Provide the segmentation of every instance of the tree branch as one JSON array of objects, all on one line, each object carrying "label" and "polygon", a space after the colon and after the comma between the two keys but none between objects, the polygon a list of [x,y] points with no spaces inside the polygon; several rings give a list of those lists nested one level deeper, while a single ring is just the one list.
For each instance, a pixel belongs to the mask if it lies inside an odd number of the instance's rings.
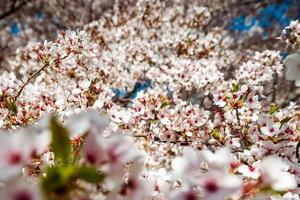
[{"label": "tree branch", "polygon": [[[158,137],[153,137],[155,138],[151,141],[153,141],[161,143],[167,143],[180,144],[182,146],[188,146],[194,141],[186,141],[170,140],[162,140]],[[148,137],[144,135],[132,135],[133,137],[138,138],[142,138],[147,139]]]},{"label": "tree branch", "polygon": [[236,115],[239,127],[240,126],[241,126],[239,113],[238,110],[238,108],[235,108]]},{"label": "tree branch", "polygon": [[29,82],[34,78],[42,71],[47,67],[49,66],[49,63],[46,63],[46,64],[30,76],[27,80],[21,87],[18,91],[15,97],[15,100],[19,97],[26,85],[28,85]]},{"label": "tree branch", "polygon": [[31,1],[29,0],[25,0],[23,1],[18,5],[16,7],[15,3],[16,5],[16,0],[14,0],[12,4],[10,9],[9,10],[5,12],[0,15],[0,20],[2,20],[7,17],[11,15],[20,9],[28,3]]}]

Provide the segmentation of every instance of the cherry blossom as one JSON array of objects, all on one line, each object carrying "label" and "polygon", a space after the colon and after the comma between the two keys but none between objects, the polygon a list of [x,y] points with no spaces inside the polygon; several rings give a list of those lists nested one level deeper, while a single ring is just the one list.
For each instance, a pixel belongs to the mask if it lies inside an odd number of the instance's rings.
[{"label": "cherry blossom", "polygon": [[297,53],[293,53],[295,54],[288,55],[283,62],[287,67],[287,69],[286,76],[287,80],[295,80],[295,84],[296,86],[300,86],[300,82],[298,78],[300,73],[299,66],[299,54]]},{"label": "cherry blossom", "polygon": [[[299,85],[298,71],[299,21],[292,21],[275,43],[275,33],[271,32],[272,42],[263,40],[255,44],[247,37],[240,37],[215,21],[221,16],[227,16],[235,6],[243,4],[235,1],[192,1],[188,3],[181,1],[144,0],[132,1],[116,1],[112,7],[97,17],[92,15],[101,0],[84,2],[93,13],[81,12],[82,7],[76,8],[77,2],[53,1],[49,10],[55,6],[59,9],[66,7],[66,16],[57,15],[51,22],[71,24],[69,29],[63,26],[61,31],[48,27],[53,35],[49,41],[34,34],[26,46],[22,41],[31,32],[33,27],[23,28],[29,32],[18,34],[18,49],[4,59],[9,69],[0,72],[0,199],[42,199],[43,195],[59,199],[149,199],[153,200],[180,199],[184,200],[199,199],[298,199],[299,182],[300,136],[299,92],[292,81]],[[279,45],[283,40],[294,53],[282,59],[283,50]],[[6,32],[1,30],[0,49],[2,41],[10,41]],[[82,15],[82,22],[69,20],[71,12],[76,18]],[[40,3],[28,2],[29,7],[35,8]],[[45,15],[45,20],[53,15]]]},{"label": "cherry blossom", "polygon": [[5,185],[3,189],[0,192],[0,197],[1,199],[14,200],[25,200],[23,199],[30,200],[38,200],[42,199],[42,196],[39,190],[38,185],[34,184],[31,183],[23,179],[16,179],[18,180],[14,180]]},{"label": "cherry blossom", "polygon": [[294,177],[288,171],[289,166],[283,162],[280,158],[273,156],[264,159],[261,164],[260,170],[262,175],[262,179],[265,184],[270,184],[271,187],[275,190],[283,191],[286,190],[291,190],[296,188],[296,182]]}]

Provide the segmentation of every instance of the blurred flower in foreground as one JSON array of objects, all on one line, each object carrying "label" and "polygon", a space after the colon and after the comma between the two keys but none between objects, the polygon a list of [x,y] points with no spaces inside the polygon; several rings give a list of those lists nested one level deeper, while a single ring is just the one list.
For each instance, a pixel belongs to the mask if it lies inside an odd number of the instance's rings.
[{"label": "blurred flower in foreground", "polygon": [[295,80],[295,84],[296,86],[300,86],[300,52],[296,52],[286,57],[287,58],[283,60],[284,65],[287,67],[286,78],[288,80]]},{"label": "blurred flower in foreground", "polygon": [[13,200],[38,200],[42,199],[41,196],[41,194],[39,190],[38,185],[33,184],[29,182],[24,179],[17,179],[6,184],[3,189],[0,193],[0,199]]},{"label": "blurred flower in foreground", "polygon": [[49,132],[42,129],[44,127],[31,126],[33,127],[28,127],[11,133],[1,132],[0,133],[1,138],[0,143],[0,181],[6,180],[20,174],[22,169],[26,164],[30,163],[31,159],[36,157],[42,154],[47,151],[50,143],[50,137]]},{"label": "blurred flower in foreground", "polygon": [[266,184],[270,184],[271,187],[276,191],[281,191],[292,190],[296,188],[297,184],[294,176],[288,172],[289,166],[278,157],[274,156],[269,156],[271,157],[266,158],[262,161],[261,166],[260,172],[261,172],[263,182]]}]

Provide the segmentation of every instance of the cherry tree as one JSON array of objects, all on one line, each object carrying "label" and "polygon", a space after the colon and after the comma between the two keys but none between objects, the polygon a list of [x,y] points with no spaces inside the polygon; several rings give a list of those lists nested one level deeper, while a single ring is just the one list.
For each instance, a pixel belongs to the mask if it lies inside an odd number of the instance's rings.
[{"label": "cherry tree", "polygon": [[113,7],[99,15],[99,19],[83,25],[75,20],[76,30],[61,30],[54,39],[37,42],[34,38],[26,45],[18,47],[14,55],[7,56],[9,68],[0,74],[0,199],[16,200],[63,199],[177,199],[181,200],[202,199],[298,199],[300,170],[299,166],[300,134],[299,91],[300,70],[299,65],[299,21],[292,21],[277,37],[276,43],[285,44],[292,52],[284,59],[279,50],[269,49],[253,50],[245,44],[237,45],[241,40],[250,43],[247,36],[238,39],[223,26],[217,24],[215,20],[216,14],[221,8],[236,5],[236,1],[218,2],[140,0],[136,2],[116,2]]}]

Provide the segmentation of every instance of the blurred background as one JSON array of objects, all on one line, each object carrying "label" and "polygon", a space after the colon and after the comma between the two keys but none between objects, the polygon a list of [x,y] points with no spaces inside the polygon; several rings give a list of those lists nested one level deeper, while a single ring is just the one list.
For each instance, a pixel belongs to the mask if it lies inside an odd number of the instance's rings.
[{"label": "blurred background", "polygon": [[[17,48],[24,46],[30,41],[37,41],[52,40],[56,38],[57,33],[61,30],[71,29],[73,30],[80,29],[86,24],[97,19],[106,12],[114,12],[114,7],[120,6],[126,9],[127,4],[134,4],[136,0],[34,0],[0,0],[0,70],[9,69],[9,65],[8,61],[14,56]],[[210,28],[218,26],[228,30],[228,34],[232,34],[236,40],[236,48],[244,48],[256,50],[273,49],[283,49],[282,54],[283,57],[289,53],[276,38],[280,35],[282,28],[288,25],[290,21],[300,18],[300,0],[194,0],[195,1],[209,8],[213,15],[211,22],[205,29],[209,30]],[[179,3],[188,4],[191,0],[164,0],[166,4]]]}]

